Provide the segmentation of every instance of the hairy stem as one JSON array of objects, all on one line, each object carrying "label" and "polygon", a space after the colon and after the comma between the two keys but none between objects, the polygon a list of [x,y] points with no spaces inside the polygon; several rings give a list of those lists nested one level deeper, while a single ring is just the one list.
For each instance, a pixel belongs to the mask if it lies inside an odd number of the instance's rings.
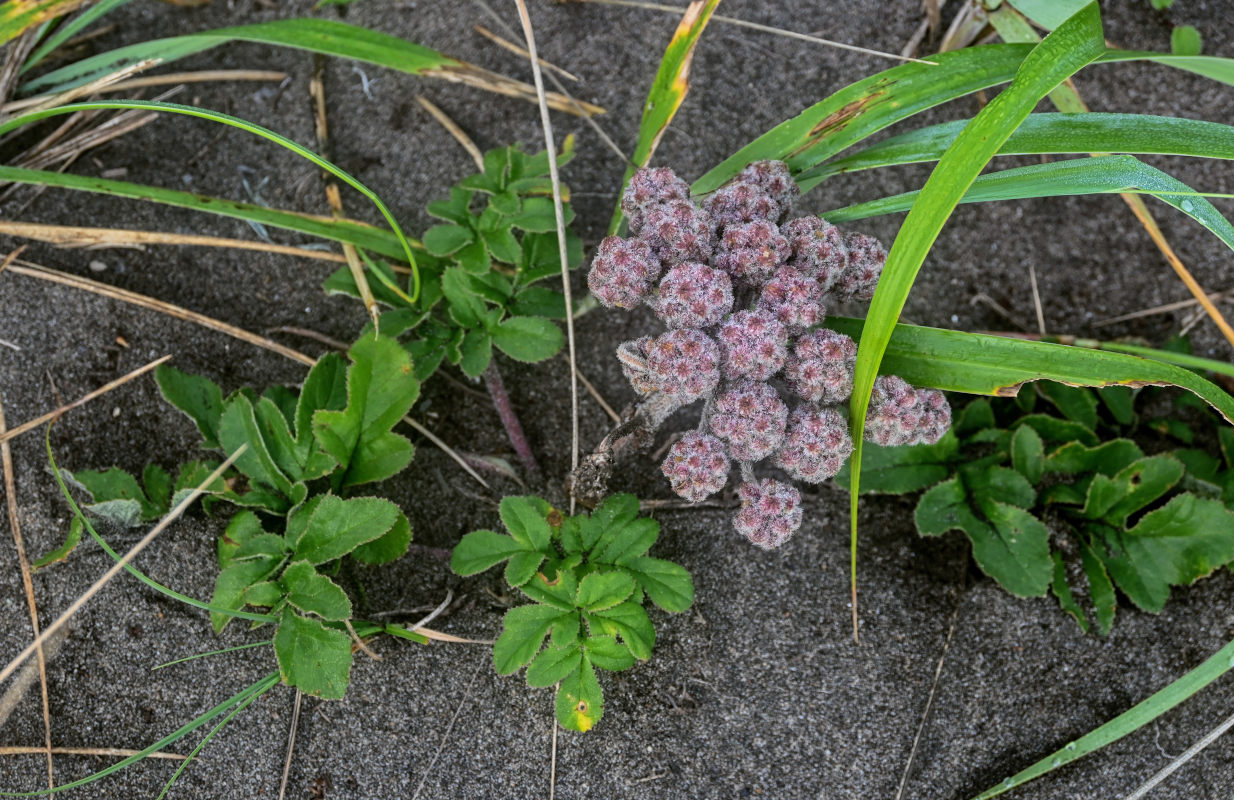
[{"label": "hairy stem", "polygon": [[528,475],[537,476],[541,473],[506,390],[495,360],[491,360],[483,375],[484,381],[495,408],[507,433],[509,440]]}]

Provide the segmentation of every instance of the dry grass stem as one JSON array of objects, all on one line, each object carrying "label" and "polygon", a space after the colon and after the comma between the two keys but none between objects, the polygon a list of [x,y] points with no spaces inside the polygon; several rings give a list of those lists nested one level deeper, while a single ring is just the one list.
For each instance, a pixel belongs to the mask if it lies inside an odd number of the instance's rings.
[{"label": "dry grass stem", "polygon": [[[477,24],[473,28],[483,36],[503,48],[524,58],[530,58],[528,51],[523,47],[500,36],[481,25]],[[538,62],[542,68],[574,82],[579,82],[579,78],[571,73],[539,57]]]},{"label": "dry grass stem", "polygon": [[203,493],[204,489],[220,477],[247,448],[247,444],[243,444],[233,453],[183,500],[171,510],[139,541],[131,548],[98,579],[28,646],[0,671],[0,685],[9,678],[26,659],[44,645],[48,638],[63,626],[92,598],[103,588],[161,533],[168,527]]},{"label": "dry grass stem", "polygon": [[284,333],[309,338],[335,350],[345,353],[351,346],[347,343],[310,329],[294,326],[279,326],[267,330],[266,333]]},{"label": "dry grass stem", "polygon": [[348,632],[352,639],[355,651],[363,652],[374,661],[383,661],[382,657],[367,646],[355,630],[350,620],[344,620],[344,624]]},{"label": "dry grass stem", "polygon": [[[533,102],[537,102],[537,92],[525,84],[471,64],[462,64],[440,67],[421,74],[489,91],[506,96]],[[556,93],[547,93],[546,101],[551,109],[584,118],[605,113],[605,109],[597,105]]]},{"label": "dry grass stem", "polygon": [[[15,475],[10,445],[7,440],[0,441],[0,462],[2,462],[9,523],[15,546],[34,637],[39,638],[40,629],[37,606],[32,580],[31,570],[21,533],[16,493]],[[55,788],[48,686],[46,668],[46,657],[42,645],[36,648],[38,674],[41,692],[48,784],[49,789]],[[4,434],[7,429],[3,406],[0,401],[0,435]]]},{"label": "dry grass stem", "polygon": [[619,424],[621,421],[621,417],[605,399],[591,382],[576,368],[576,373],[580,382],[606,413],[614,422]]},{"label": "dry grass stem", "polygon": [[[1092,323],[1092,327],[1096,328],[1132,320],[1171,312],[1193,307],[1198,305],[1198,301],[1194,298],[1188,300],[1175,302],[1157,306],[1102,320]],[[1227,290],[1207,295],[1213,303],[1226,301],[1234,297],[1234,290]]]},{"label": "dry grass stem", "polygon": [[[65,755],[124,758],[137,755],[140,751],[131,749],[117,748],[89,748],[67,747],[52,747],[51,752],[55,755]],[[44,752],[44,748],[15,746],[0,746],[0,756],[36,754]],[[186,760],[187,756],[178,754],[156,751],[146,755],[145,758],[150,758],[181,761]]]},{"label": "dry grass stem", "polygon": [[445,599],[434,609],[427,615],[415,623],[415,624],[408,629],[412,631],[417,631],[427,625],[435,619],[448,608],[453,599],[453,591],[448,589]]},{"label": "dry grass stem", "polygon": [[1147,795],[1170,775],[1227,732],[1234,727],[1234,714],[1223,720],[1220,724],[1191,746],[1129,795],[1123,800],[1141,800]]},{"label": "dry grass stem", "polygon": [[437,106],[422,95],[417,95],[416,99],[430,114],[468,153],[480,171],[484,170],[483,154],[471,139],[456,122]]},{"label": "dry grass stem", "polygon": [[33,112],[65,105],[83,97],[113,88],[119,83],[160,63],[155,59],[146,59],[95,79],[87,83],[56,94],[32,97],[26,100],[7,103],[0,110],[6,113],[17,111]]},{"label": "dry grass stem", "polygon": [[[110,82],[92,89],[94,94],[111,94],[145,88],[192,83],[236,81],[280,82],[288,77],[285,72],[262,70],[199,70],[201,71],[179,72],[124,80],[125,76],[113,73],[105,78]],[[59,95],[41,95],[8,102],[0,107],[0,113],[14,113],[37,107],[52,107],[64,104],[83,95],[79,93],[68,99],[57,99],[70,93],[66,92]],[[133,65],[132,72],[140,71],[133,68],[141,65]]]},{"label": "dry grass stem", "polygon": [[1039,332],[1042,336],[1047,335],[1042,303],[1038,287],[1038,284],[1034,266],[1030,264],[1029,267],[1031,289],[1033,298],[1037,324]]},{"label": "dry grass stem", "polygon": [[296,738],[301,710],[303,695],[301,690],[297,688],[294,693],[292,718],[290,724],[285,758],[278,796],[278,800],[284,800],[286,794],[293,757]]},{"label": "dry grass stem", "polygon": [[1017,327],[1023,330],[1029,330],[1031,326],[1019,318],[1009,310],[988,295],[983,293],[978,293],[971,298],[970,305],[983,304],[990,308]]},{"label": "dry grass stem", "polygon": [[[25,696],[38,680],[40,674],[39,663],[30,661],[21,670],[0,697],[0,728],[9,719]],[[43,645],[45,660],[49,662],[55,658],[68,635],[68,628],[64,628]],[[30,753],[45,753],[45,747],[29,748]],[[59,749],[53,747],[53,754]],[[0,755],[4,755],[3,749],[0,749]]]},{"label": "dry grass stem", "polygon": [[0,422],[0,446],[6,447],[10,440],[52,421],[69,411],[85,404],[154,369],[172,358],[169,354],[147,364],[71,402],[9,430],[4,429]]}]

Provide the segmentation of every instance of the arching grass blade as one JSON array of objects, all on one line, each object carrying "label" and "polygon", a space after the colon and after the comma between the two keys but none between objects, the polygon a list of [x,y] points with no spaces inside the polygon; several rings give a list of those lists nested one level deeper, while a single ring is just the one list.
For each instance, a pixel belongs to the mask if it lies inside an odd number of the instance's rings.
[{"label": "arching grass blade", "polygon": [[127,3],[130,0],[101,0],[94,5],[88,8],[72,20],[63,23],[34,50],[23,65],[19,74],[23,74],[43,60],[48,55],[81,31],[114,9]]}]

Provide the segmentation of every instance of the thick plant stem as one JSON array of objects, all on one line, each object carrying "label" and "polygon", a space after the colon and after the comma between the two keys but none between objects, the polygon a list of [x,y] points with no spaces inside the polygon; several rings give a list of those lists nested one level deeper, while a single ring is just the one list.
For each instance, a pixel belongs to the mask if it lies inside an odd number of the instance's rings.
[{"label": "thick plant stem", "polygon": [[538,476],[541,472],[505,389],[503,381],[494,359],[486,369],[483,375],[484,381],[495,408],[504,426],[510,441],[529,476]]}]

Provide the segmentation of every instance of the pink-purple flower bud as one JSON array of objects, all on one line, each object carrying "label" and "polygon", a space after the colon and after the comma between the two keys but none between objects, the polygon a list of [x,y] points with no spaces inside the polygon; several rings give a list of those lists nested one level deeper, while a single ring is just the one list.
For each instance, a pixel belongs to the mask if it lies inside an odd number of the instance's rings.
[{"label": "pink-purple flower bud", "polygon": [[757,285],[764,284],[785,261],[789,254],[788,243],[774,224],[763,220],[744,223],[727,225],[720,237],[715,262],[717,267],[729,273],[733,278]]},{"label": "pink-purple flower bud", "polygon": [[951,414],[950,407],[942,393],[936,390],[916,389],[897,376],[883,375],[875,380],[865,425],[865,439],[883,446],[895,446],[936,443],[950,427]]},{"label": "pink-purple flower bud", "polygon": [[795,393],[811,402],[830,405],[842,402],[851,395],[857,350],[856,344],[847,336],[828,329],[818,329],[797,337],[793,352],[786,360],[784,373],[788,383]]},{"label": "pink-purple flower bud", "polygon": [[835,287],[845,299],[871,300],[887,258],[887,252],[876,238],[863,234],[851,233],[846,236],[847,261]]},{"label": "pink-purple flower bud", "polygon": [[668,478],[674,493],[691,502],[699,502],[723,488],[727,481],[731,462],[722,442],[714,436],[696,431],[687,433],[671,447],[661,467],[663,472]]},{"label": "pink-purple flower bud", "polygon": [[817,280],[823,292],[829,291],[835,284],[847,265],[848,257],[843,234],[838,228],[819,217],[811,216],[791,220],[781,227],[781,232],[789,242],[791,254],[788,264]]},{"label": "pink-purple flower bud", "polygon": [[588,278],[589,289],[601,304],[610,307],[634,308],[648,295],[655,280],[661,273],[661,263],[646,243],[640,240],[611,236],[604,239],[597,249]]},{"label": "pink-purple flower bud", "polygon": [[728,385],[715,399],[714,411],[710,419],[710,426],[713,433],[728,442],[731,455],[738,460],[752,462],[764,459],[776,450],[783,441],[788,412],[787,407],[770,384],[744,380]]},{"label": "pink-purple flower bud", "polygon": [[766,311],[737,311],[723,322],[716,331],[716,338],[720,346],[724,378],[731,380],[746,378],[765,381],[781,369],[787,356],[787,332],[784,325]]},{"label": "pink-purple flower bud", "polygon": [[800,189],[793,178],[787,165],[783,161],[763,160],[750,163],[738,174],[737,180],[756,184],[766,192],[779,206],[783,214],[787,214],[793,203],[800,194]]},{"label": "pink-purple flower bud", "polygon": [[782,207],[763,188],[752,182],[739,180],[723,186],[704,201],[703,206],[718,231],[722,233],[728,226],[757,221],[776,223],[782,214]]},{"label": "pink-purple flower bud", "polygon": [[649,206],[644,209],[638,234],[667,267],[684,262],[708,262],[713,252],[713,234],[711,221],[705,213],[688,201],[671,201]]},{"label": "pink-purple flower bud", "polygon": [[798,333],[821,323],[825,318],[825,309],[822,302],[823,293],[817,280],[789,266],[785,266],[778,269],[772,278],[764,286],[758,301],[758,307],[772,314],[793,333]]},{"label": "pink-purple flower bud", "polygon": [[845,418],[835,408],[821,408],[808,404],[799,404],[790,415],[784,442],[775,455],[774,464],[787,472],[792,478],[812,483],[820,483],[836,474],[851,454],[853,445]]},{"label": "pink-purple flower bud", "polygon": [[697,263],[682,263],[670,269],[661,281],[657,298],[648,301],[669,328],[705,328],[716,324],[731,310],[733,303],[732,285],[729,276],[722,271]]},{"label": "pink-purple flower bud", "polygon": [[720,353],[717,344],[702,332],[691,329],[678,329],[667,332],[648,345],[647,368],[649,379],[654,381],[660,390],[678,399],[683,403],[689,403],[713,391],[719,382]]},{"label": "pink-purple flower bud", "polygon": [[801,525],[803,514],[800,492],[792,485],[768,479],[743,483],[738,491],[742,506],[733,519],[734,528],[752,543],[765,549],[774,549],[785,543]]}]

